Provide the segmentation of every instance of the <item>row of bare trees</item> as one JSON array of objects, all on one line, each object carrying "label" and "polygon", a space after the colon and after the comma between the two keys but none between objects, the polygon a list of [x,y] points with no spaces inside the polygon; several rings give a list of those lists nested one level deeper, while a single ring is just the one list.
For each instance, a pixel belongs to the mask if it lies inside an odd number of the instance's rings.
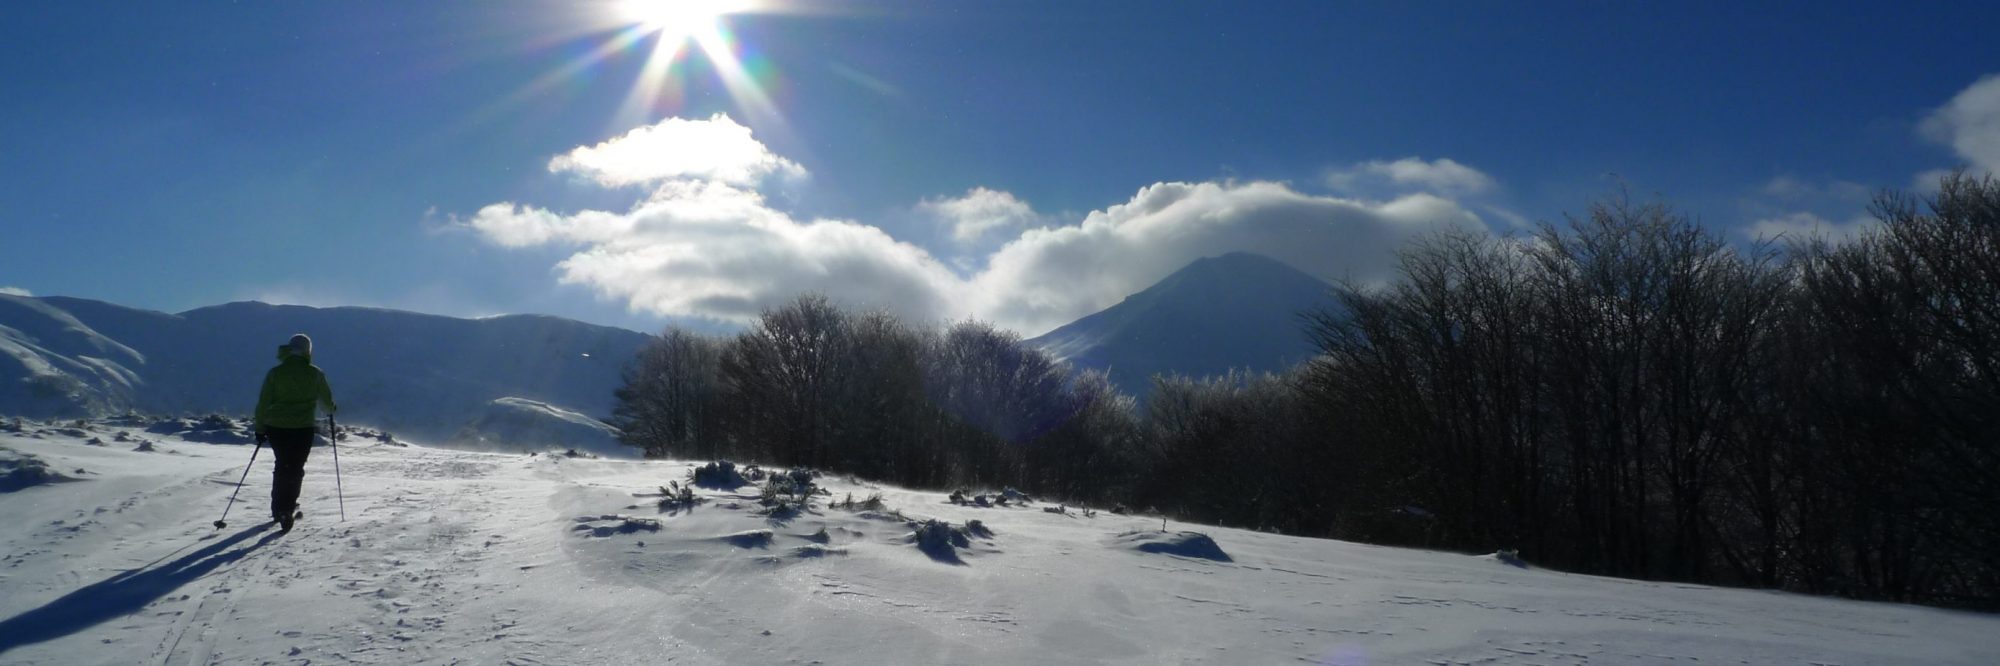
[{"label": "row of bare trees", "polygon": [[1325,445],[1344,449],[1339,463],[1366,469],[1372,489],[1335,508],[1341,536],[1465,549],[1513,548],[1552,566],[1606,574],[1779,587],[1884,599],[1979,605],[2000,601],[2000,333],[2000,182],[1952,176],[1929,202],[1887,193],[1874,203],[1881,230],[1850,241],[1798,240],[1781,252],[1739,249],[1666,207],[1614,201],[1524,239],[1445,232],[1406,248],[1401,281],[1389,287],[1345,290],[1345,312],[1316,314],[1310,324],[1324,354],[1303,372],[1299,386],[1329,425]]},{"label": "row of bare trees", "polygon": [[1880,231],[1844,243],[1810,240],[1742,249],[1665,206],[1615,199],[1523,239],[1443,231],[1405,247],[1397,282],[1341,289],[1342,308],[1305,317],[1322,354],[1287,374],[1157,379],[1142,405],[1116,392],[1100,373],[1074,371],[1008,333],[974,321],[923,331],[881,313],[848,313],[813,295],[768,312],[745,333],[715,338],[672,329],[642,353],[619,394],[618,426],[649,455],[807,465],[920,487],[1012,486],[1073,501],[1125,505],[1193,521],[1374,542],[1479,551],[1511,549],[1549,566],[1592,573],[1773,587],[1873,598],[1986,607],[2000,602],[2000,182],[1952,176],[1929,201],[1887,194],[1876,202]]},{"label": "row of bare trees", "polygon": [[1022,342],[1018,335],[973,320],[936,331],[916,329],[883,312],[850,313],[814,294],[766,312],[751,329],[731,337],[711,337],[673,328],[641,352],[620,390],[614,421],[623,429],[625,441],[656,457],[731,458],[842,471],[870,478],[928,487],[962,484],[1020,485],[1078,497],[1103,497],[1109,490],[1096,482],[1112,448],[1122,448],[1129,439],[1131,398],[1117,393],[1101,372],[1077,372]]}]

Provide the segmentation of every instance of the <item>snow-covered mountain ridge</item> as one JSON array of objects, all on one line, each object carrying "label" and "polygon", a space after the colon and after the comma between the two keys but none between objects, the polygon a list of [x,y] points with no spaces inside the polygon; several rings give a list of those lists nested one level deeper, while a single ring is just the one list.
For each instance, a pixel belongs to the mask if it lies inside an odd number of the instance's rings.
[{"label": "snow-covered mountain ridge", "polygon": [[315,338],[315,363],[328,372],[345,419],[437,441],[453,436],[481,414],[497,410],[496,399],[517,398],[600,419],[609,415],[624,363],[651,337],[641,333],[545,316],[523,315],[468,319],[359,307],[319,308],[236,302],[172,315],[76,298],[0,295],[0,414],[71,417],[136,411],[167,414],[202,413],[245,414],[253,407],[263,372],[275,363],[274,350],[294,333],[305,332]]},{"label": "snow-covered mountain ridge", "polygon": [[[2000,650],[2000,616],[1768,592],[1612,579],[1517,567],[1494,557],[1408,550],[1174,523],[1036,503],[982,507],[951,504],[944,495],[826,477],[809,509],[772,511],[754,487],[688,489],[692,505],[675,501],[693,464],[467,452],[349,437],[340,448],[347,520],[340,521],[330,451],[318,449],[307,467],[303,522],[285,536],[258,520],[269,489],[268,455],[257,462],[224,530],[210,528],[251,455],[248,446],[196,443],[123,424],[0,426],[0,466],[36,467],[73,480],[31,482],[0,497],[0,664],[488,663],[549,664],[1020,664],[1988,664]],[[928,550],[919,547],[918,532],[939,537]]]}]

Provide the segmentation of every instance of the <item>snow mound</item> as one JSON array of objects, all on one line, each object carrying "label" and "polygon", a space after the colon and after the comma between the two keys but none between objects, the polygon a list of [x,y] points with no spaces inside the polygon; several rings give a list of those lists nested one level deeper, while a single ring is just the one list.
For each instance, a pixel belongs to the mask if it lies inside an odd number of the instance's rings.
[{"label": "snow mound", "polygon": [[818,544],[809,544],[792,549],[792,555],[797,558],[818,558],[830,556],[842,556],[847,555],[847,550],[840,548],[830,547]]},{"label": "snow mound", "polygon": [[144,432],[175,437],[189,442],[215,444],[249,444],[256,441],[247,421],[239,421],[218,415],[210,415],[200,419],[178,418],[163,419],[146,426]]},{"label": "snow mound", "polygon": [[961,550],[967,550],[972,547],[971,536],[990,535],[981,525],[977,534],[967,528],[955,527],[945,521],[932,519],[919,522],[913,521],[909,524],[913,531],[906,540],[932,559],[941,562],[952,564],[964,564],[957,553]]},{"label": "snow mound", "polygon": [[1488,559],[1521,569],[1530,569],[1530,565],[1519,557],[1518,551],[1514,550],[1501,550],[1482,557]]},{"label": "snow mound", "polygon": [[522,448],[584,451],[607,457],[634,457],[634,450],[618,442],[618,430],[607,424],[577,412],[543,402],[517,397],[503,397],[487,403],[472,421],[451,439],[452,446],[490,450],[517,450]]},{"label": "snow mound", "polygon": [[54,471],[35,456],[0,447],[0,493],[9,493],[37,486],[76,480]]},{"label": "snow mound", "polygon": [[1232,558],[1220,548],[1212,538],[1205,534],[1189,531],[1174,532],[1146,531],[1134,531],[1121,534],[1113,540],[1116,545],[1139,552],[1161,554],[1223,562],[1233,562]]},{"label": "snow mound", "polygon": [[739,548],[750,549],[766,549],[773,543],[775,536],[771,530],[758,529],[744,531],[716,537],[716,540],[730,544]]},{"label": "snow mound", "polygon": [[572,532],[586,537],[601,538],[622,534],[631,534],[643,531],[648,532],[657,532],[662,528],[659,520],[619,515],[581,516],[575,519],[576,524],[571,528]]}]

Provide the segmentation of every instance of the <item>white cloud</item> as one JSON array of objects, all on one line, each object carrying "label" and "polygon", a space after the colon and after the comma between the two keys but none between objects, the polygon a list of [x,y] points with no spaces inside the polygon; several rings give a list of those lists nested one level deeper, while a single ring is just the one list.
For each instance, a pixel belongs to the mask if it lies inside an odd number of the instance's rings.
[{"label": "white cloud", "polygon": [[558,242],[566,244],[585,244],[607,240],[631,229],[631,220],[625,216],[601,211],[585,211],[572,215],[562,215],[543,209],[519,205],[509,201],[484,206],[472,218],[454,221],[482,234],[491,241],[504,247],[525,247]]},{"label": "white cloud", "polygon": [[[1326,279],[1376,279],[1388,275],[1396,246],[1411,234],[1439,225],[1479,225],[1479,218],[1458,204],[1434,194],[1418,193],[1379,203],[1303,194],[1277,182],[1161,183],[1143,188],[1127,202],[1090,213],[1074,225],[1026,228],[1046,221],[1026,203],[1005,192],[976,187],[961,197],[923,201],[918,207],[953,225],[954,238],[972,239],[1001,234],[1011,238],[967,277],[954,272],[930,252],[865,223],[842,220],[802,220],[771,206],[759,192],[732,174],[720,170],[668,178],[626,213],[590,210],[566,214],[510,202],[492,204],[454,223],[501,247],[569,246],[577,249],[554,267],[560,282],[584,285],[637,311],[672,317],[701,317],[742,323],[802,292],[818,291],[854,307],[884,307],[917,323],[974,316],[1033,335],[1109,306],[1201,257],[1239,251],[1265,254]],[[668,140],[655,148],[672,153],[680,147]],[[745,153],[768,154],[760,143]]]},{"label": "white cloud", "polygon": [[1855,238],[1875,228],[1879,223],[1869,216],[1856,216],[1845,222],[1834,222],[1810,212],[1795,212],[1789,214],[1758,220],[1741,231],[1749,238],[1764,240],[1803,240],[1822,237],[1834,240],[1845,240]]},{"label": "white cloud", "polygon": [[776,155],[751,136],[751,130],[721,113],[706,120],[670,118],[653,125],[636,128],[621,136],[592,146],[583,146],[551,159],[547,168],[553,173],[573,172],[588,177],[607,187],[648,184],[677,179],[698,179],[750,186],[770,176],[800,177],[806,172],[797,164]]},{"label": "white cloud", "polygon": [[1041,218],[1030,206],[1010,193],[976,186],[961,197],[926,199],[917,205],[918,212],[929,216],[951,229],[953,240],[961,244],[970,244],[995,231],[1017,231],[1035,225]]},{"label": "white cloud", "polygon": [[1479,225],[1478,218],[1454,202],[1429,194],[1414,194],[1381,204],[1302,194],[1276,182],[1241,183],[1160,183],[1141,189],[1129,202],[1090,213],[1080,224],[1028,231],[990,257],[987,270],[970,280],[976,315],[1033,335],[1114,304],[1198,258],[1236,251],[1264,254],[1328,280],[1381,278],[1392,268],[1394,249],[1411,234],[1441,225]]},{"label": "white cloud", "polygon": [[33,295],[29,290],[12,286],[0,286],[0,294],[23,297],[33,297]]},{"label": "white cloud", "polygon": [[917,321],[949,318],[956,278],[921,248],[897,241],[875,227],[837,220],[800,221],[769,206],[757,192],[714,181],[677,181],[666,184],[628,212],[583,211],[569,216],[506,202],[488,206],[463,224],[495,243],[509,248],[558,243],[582,247],[555,266],[560,282],[589,286],[604,296],[626,302],[630,309],[668,316],[695,316],[741,323],[755,318],[761,310],[808,291],[819,291],[844,303],[861,307],[884,307]]},{"label": "white cloud", "polygon": [[1957,155],[1978,169],[2000,173],[2000,74],[1992,74],[1983,77],[1958,94],[1943,107],[1935,111],[1922,121],[1920,128],[1926,136],[1951,147]]},{"label": "white cloud", "polygon": [[1496,188],[1496,181],[1483,172],[1448,158],[1442,158],[1428,162],[1419,157],[1408,157],[1392,161],[1369,161],[1329,172],[1326,178],[1328,185],[1342,191],[1355,192],[1384,183],[1408,190],[1413,189],[1448,195],[1467,195],[1483,193]]},{"label": "white cloud", "polygon": [[1939,192],[1942,178],[1955,172],[1950,169],[1932,169],[1920,172],[1912,178],[1910,191],[1923,195],[1931,195]]}]

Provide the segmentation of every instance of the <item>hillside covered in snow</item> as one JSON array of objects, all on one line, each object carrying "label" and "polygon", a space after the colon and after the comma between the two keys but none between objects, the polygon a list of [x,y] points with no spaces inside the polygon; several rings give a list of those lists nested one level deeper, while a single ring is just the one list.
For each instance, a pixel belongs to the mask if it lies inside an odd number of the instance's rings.
[{"label": "hillside covered in snow", "polygon": [[[327,371],[345,419],[437,442],[477,441],[479,422],[507,412],[512,423],[533,419],[543,428],[566,428],[576,415],[598,421],[608,416],[623,366],[650,335],[547,316],[520,315],[466,319],[360,307],[317,308],[242,302],[170,314],[75,298],[0,295],[0,413],[38,417],[75,417],[139,411],[143,413],[244,415],[253,408],[262,374],[275,363],[275,349],[294,333],[305,332],[315,338],[315,363]],[[517,408],[528,403],[552,407],[524,412]],[[472,427],[471,440],[456,436]]]},{"label": "hillside covered in snow", "polygon": [[943,495],[827,477],[788,487],[747,468],[690,479],[694,463],[467,452],[385,441],[374,431],[351,431],[339,450],[346,520],[336,491],[331,450],[319,448],[308,465],[301,526],[285,535],[261,520],[269,483],[269,456],[259,458],[224,530],[212,528],[252,451],[248,445],[195,442],[228,425],[126,421],[0,423],[0,659],[7,664],[648,663],[950,664],[1093,663],[1342,664],[1988,664],[2000,650],[2000,617],[1919,607],[1565,574],[1495,557],[1374,547],[1094,512],[973,488],[962,505]]}]

